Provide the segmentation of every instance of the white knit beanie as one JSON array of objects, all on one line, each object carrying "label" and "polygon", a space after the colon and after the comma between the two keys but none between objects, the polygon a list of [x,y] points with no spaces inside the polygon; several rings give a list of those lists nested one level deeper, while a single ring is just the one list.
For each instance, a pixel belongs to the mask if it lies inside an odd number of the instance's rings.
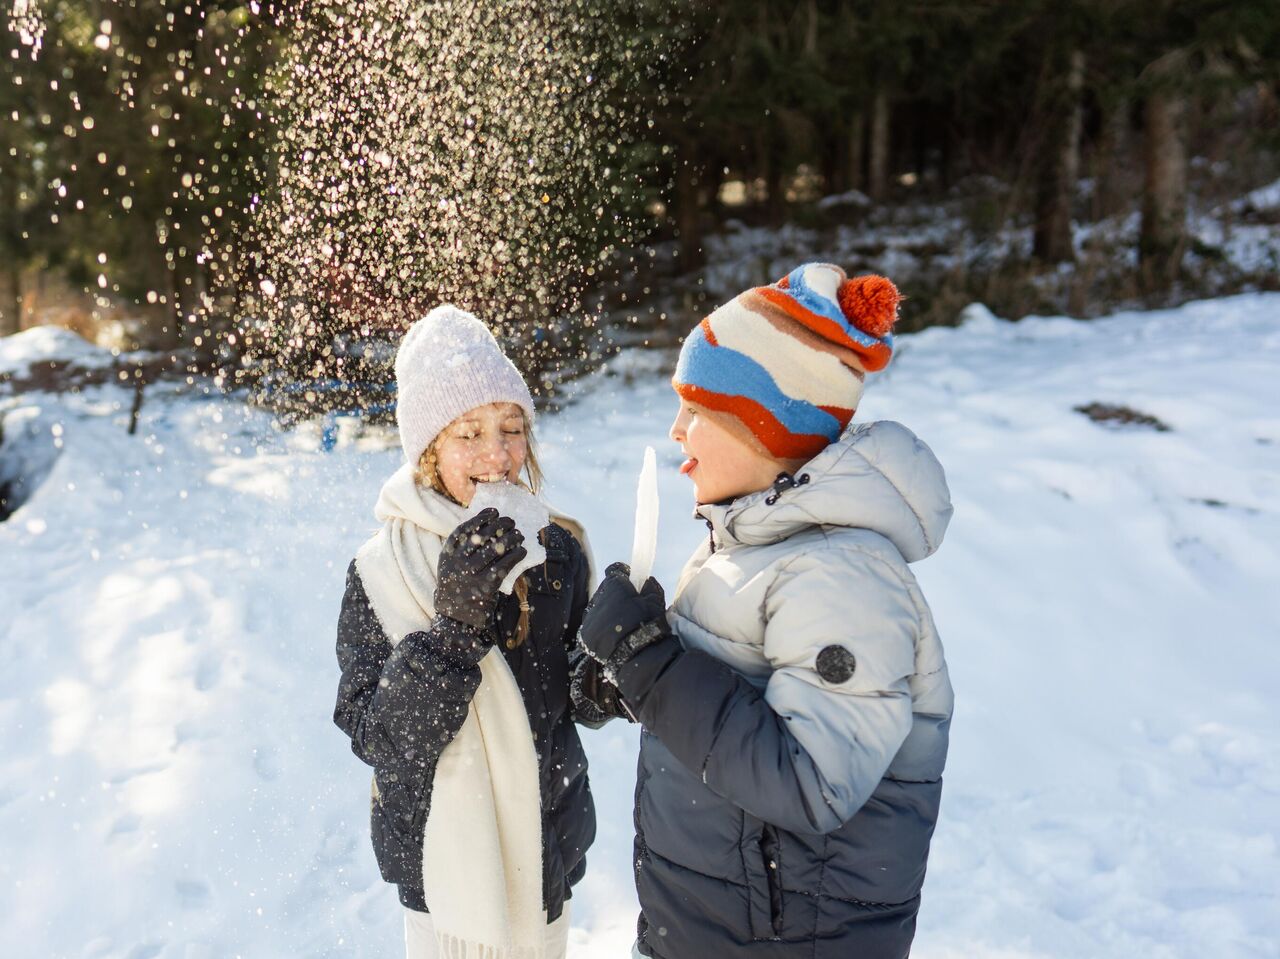
[{"label": "white knit beanie", "polygon": [[491,333],[475,316],[447,303],[433,309],[406,332],[400,343],[395,362],[397,386],[397,421],[404,455],[409,463],[416,463],[438,434],[457,417],[479,406],[506,401],[522,407],[531,423],[534,413],[531,394],[521,374],[503,352]]}]

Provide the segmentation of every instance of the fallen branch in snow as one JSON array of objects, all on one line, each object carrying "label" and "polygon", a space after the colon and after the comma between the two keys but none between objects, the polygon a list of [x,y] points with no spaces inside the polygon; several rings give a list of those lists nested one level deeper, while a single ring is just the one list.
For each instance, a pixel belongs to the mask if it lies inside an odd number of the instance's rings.
[{"label": "fallen branch in snow", "polygon": [[1122,426],[1138,426],[1150,428],[1160,432],[1170,432],[1170,427],[1154,416],[1136,411],[1129,407],[1104,404],[1095,402],[1087,405],[1074,407],[1075,411],[1082,413],[1095,422],[1105,425]]}]

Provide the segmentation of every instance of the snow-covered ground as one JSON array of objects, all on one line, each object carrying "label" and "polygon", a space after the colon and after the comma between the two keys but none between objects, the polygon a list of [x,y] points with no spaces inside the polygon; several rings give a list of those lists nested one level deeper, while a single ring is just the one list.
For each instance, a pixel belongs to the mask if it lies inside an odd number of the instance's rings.
[{"label": "snow-covered ground", "polygon": [[[944,548],[917,568],[945,640],[958,697],[947,780],[914,954],[919,957],[1280,957],[1280,406],[1280,294],[1254,294],[1084,323],[1054,317],[1008,324],[975,307],[963,326],[901,338],[897,361],[871,385],[858,417],[901,419],[932,446],[948,469],[957,513]],[[73,397],[32,394],[0,401],[14,422],[48,424],[47,477],[0,530],[0,957],[152,959],[397,956],[401,921],[393,890],[378,879],[367,835],[368,776],[330,720],[335,681],[333,629],[348,558],[372,529],[375,491],[398,462],[391,435],[346,436],[333,453],[319,453],[315,431],[277,432],[266,415],[227,398],[151,388],[134,437],[126,434],[131,393],[99,386]],[[663,508],[657,574],[668,586],[703,532],[665,432],[673,411],[667,355],[624,353],[538,426],[552,501],[586,521],[600,562],[629,554],[635,481],[645,443],[658,447]],[[585,736],[602,827],[587,877],[574,898],[572,957],[625,956],[634,928],[630,809],[636,730],[617,723]],[[1125,405],[1169,427],[1104,427],[1072,408],[1092,403]],[[20,362],[21,343],[0,340],[0,369]]]}]

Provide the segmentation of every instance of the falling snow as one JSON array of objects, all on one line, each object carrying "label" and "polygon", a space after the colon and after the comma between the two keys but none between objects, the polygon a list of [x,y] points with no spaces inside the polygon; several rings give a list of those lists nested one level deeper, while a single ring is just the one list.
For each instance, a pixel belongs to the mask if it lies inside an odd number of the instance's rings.
[{"label": "falling snow", "polygon": [[[479,314],[519,353],[545,348],[534,333],[548,318],[580,310],[583,289],[627,226],[606,210],[623,174],[608,165],[608,150],[628,124],[617,49],[626,39],[611,24],[611,5],[593,0],[521,0],[460,5],[381,0],[367,4],[323,3],[313,9],[272,83],[268,112],[277,126],[276,147],[270,158],[277,180],[272,196],[265,197],[254,227],[263,253],[253,267],[274,277],[279,295],[259,306],[266,321],[264,350],[295,375],[314,376],[341,370],[341,359],[330,349],[334,333],[351,329],[392,335],[435,303],[452,302]],[[524,356],[524,368],[538,366],[537,357]]]}]

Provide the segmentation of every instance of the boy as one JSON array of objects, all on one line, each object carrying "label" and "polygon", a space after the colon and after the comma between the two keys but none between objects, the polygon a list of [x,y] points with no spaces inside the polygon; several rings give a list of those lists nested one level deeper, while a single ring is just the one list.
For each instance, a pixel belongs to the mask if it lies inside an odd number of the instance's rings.
[{"label": "boy", "polygon": [[936,551],[952,513],[942,468],[925,445],[896,422],[850,425],[867,373],[884,368],[891,356],[898,290],[881,276],[853,279],[829,264],[806,264],[775,284],[747,291],[711,314],[687,339],[672,383],[682,405],[670,433],[689,457],[680,469],[695,483],[696,511],[711,533],[682,573],[670,611],[655,579],[636,592],[622,563],[611,567],[586,614],[579,638],[611,683],[579,681],[575,692],[608,690],[596,703],[604,712],[630,710],[643,724],[636,794],[636,879],[641,909],[636,952],[657,959],[718,957],[898,959],[909,954],[931,836],[937,818],[953,698],[943,652],[926,602],[907,565]]}]

